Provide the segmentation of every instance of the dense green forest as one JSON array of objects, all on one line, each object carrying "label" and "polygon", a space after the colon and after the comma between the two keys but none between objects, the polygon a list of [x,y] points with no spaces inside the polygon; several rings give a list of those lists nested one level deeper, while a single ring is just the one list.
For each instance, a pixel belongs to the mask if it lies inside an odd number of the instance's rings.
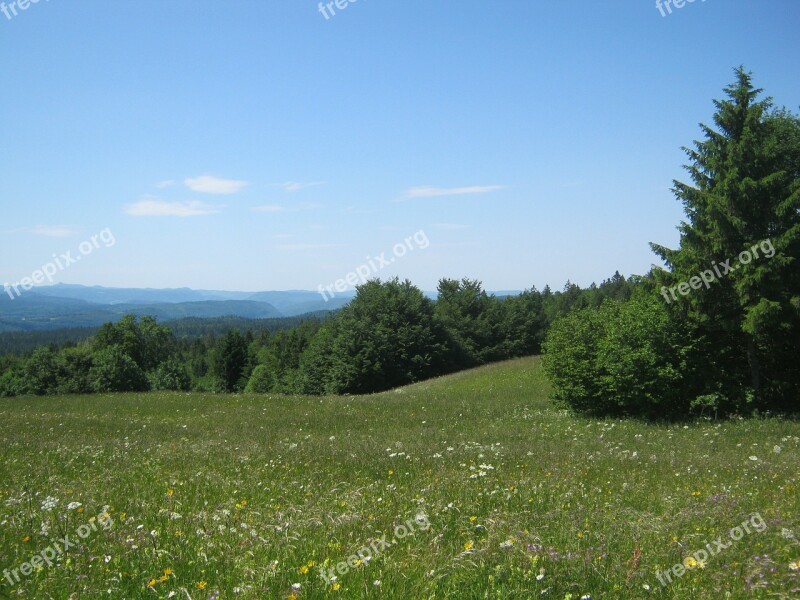
[{"label": "dense green forest", "polygon": [[408,281],[374,279],[360,286],[353,301],[328,319],[308,318],[285,330],[225,327],[197,338],[184,335],[191,324],[183,323],[172,329],[149,317],[130,316],[103,326],[94,336],[79,343],[42,347],[25,356],[7,355],[0,360],[0,396],[158,390],[308,394],[359,394],[376,392],[491,362],[544,352],[555,401],[580,413],[654,418],[741,414],[768,411],[797,414],[800,394],[800,265],[800,118],[785,109],[777,109],[752,86],[751,75],[740,68],[724,99],[716,102],[714,126],[702,126],[703,139],[685,149],[690,183],[674,181],[674,193],[685,209],[686,221],[680,224],[680,248],[651,247],[668,266],[626,279],[619,274],[586,290],[568,282],[563,291],[529,289],[516,296],[498,297],[486,293],[479,281],[441,279],[434,301]]},{"label": "dense green forest", "polygon": [[485,293],[478,281],[441,280],[438,301],[433,301],[408,282],[372,280],[360,288],[354,301],[337,313],[298,318],[256,321],[246,319],[186,320],[162,325],[155,318],[129,315],[115,323],[108,323],[85,341],[44,345],[23,356],[7,354],[0,359],[0,395],[49,394],[160,390],[278,393],[364,393],[382,390],[480,364],[539,352],[549,323],[575,309],[601,305],[605,299],[624,300],[629,296],[632,284],[617,273],[599,286],[582,289],[569,282],[561,292],[529,290],[517,296],[499,297]]}]

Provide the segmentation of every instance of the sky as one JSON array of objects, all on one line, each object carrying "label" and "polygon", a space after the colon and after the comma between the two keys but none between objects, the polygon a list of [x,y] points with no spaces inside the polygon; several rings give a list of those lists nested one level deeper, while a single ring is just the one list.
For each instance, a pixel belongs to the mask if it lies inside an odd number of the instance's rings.
[{"label": "sky", "polygon": [[577,1],[501,0],[359,0],[326,7],[313,0],[154,1],[60,0],[0,4],[0,89],[5,100],[0,111],[0,283],[13,283],[48,265],[52,282],[128,287],[258,290],[319,289],[369,264],[370,276],[407,278],[424,290],[434,290],[440,277],[479,279],[487,290],[562,289],[567,279],[582,286],[621,274],[645,274],[657,260],[648,242],[676,247],[683,208],[670,191],[673,179],[685,179],[683,147],[700,137],[699,123],[712,123],[714,104],[740,64],[753,72],[755,84],[780,105],[799,110],[800,3],[796,0],[700,0],[658,8],[654,0]]}]

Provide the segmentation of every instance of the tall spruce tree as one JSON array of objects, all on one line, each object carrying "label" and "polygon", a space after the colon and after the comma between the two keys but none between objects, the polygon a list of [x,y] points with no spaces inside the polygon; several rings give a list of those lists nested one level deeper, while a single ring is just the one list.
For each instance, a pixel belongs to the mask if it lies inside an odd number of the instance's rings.
[{"label": "tall spruce tree", "polygon": [[[700,386],[721,391],[734,401],[754,400],[754,407],[796,410],[800,379],[796,360],[800,346],[800,142],[800,119],[786,110],[774,110],[771,98],[759,99],[762,90],[753,88],[751,75],[742,66],[736,70],[736,81],[724,90],[728,98],[715,102],[714,128],[701,124],[704,139],[684,150],[689,158],[687,169],[692,183],[674,182],[673,192],[683,204],[687,220],[680,225],[680,247],[676,251],[651,243],[653,250],[665,261],[672,272],[659,275],[662,283],[670,287],[718,267],[714,282],[677,299],[673,307],[684,314],[695,327],[705,381]],[[721,266],[730,259],[731,271]]]}]

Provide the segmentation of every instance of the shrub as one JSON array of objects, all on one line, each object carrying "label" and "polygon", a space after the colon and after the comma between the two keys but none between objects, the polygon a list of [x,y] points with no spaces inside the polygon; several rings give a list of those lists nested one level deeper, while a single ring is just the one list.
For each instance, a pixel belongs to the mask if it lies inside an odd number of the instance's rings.
[{"label": "shrub", "polygon": [[554,323],[545,342],[545,367],[553,383],[553,398],[577,412],[594,415],[630,415],[651,418],[689,414],[687,386],[687,356],[689,348],[684,328],[671,319],[666,307],[656,298],[641,296],[624,303],[609,300],[599,308],[586,308],[570,314]]}]

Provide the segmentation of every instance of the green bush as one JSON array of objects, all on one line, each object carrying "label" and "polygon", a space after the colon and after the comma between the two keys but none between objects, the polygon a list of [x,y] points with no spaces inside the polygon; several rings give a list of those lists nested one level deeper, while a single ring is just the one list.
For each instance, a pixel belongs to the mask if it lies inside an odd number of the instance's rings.
[{"label": "green bush", "polygon": [[253,371],[245,389],[245,393],[253,393],[262,394],[271,392],[274,385],[274,379],[267,366],[265,365],[257,365]]},{"label": "green bush", "polygon": [[124,353],[119,347],[113,346],[95,353],[94,364],[89,373],[89,380],[94,392],[114,392],[145,391],[149,389],[149,383],[145,374],[132,358]]},{"label": "green bush", "polygon": [[692,380],[687,371],[688,339],[683,327],[672,320],[665,306],[656,298],[641,296],[624,303],[609,300],[599,308],[586,308],[567,315],[553,324],[545,343],[545,369],[553,382],[553,399],[583,414],[620,416],[624,415],[654,418],[688,414],[689,406],[687,387]]},{"label": "green bush", "polygon": [[148,378],[151,389],[155,391],[187,391],[191,389],[191,378],[185,366],[173,358],[157,366],[155,370],[148,374]]}]

